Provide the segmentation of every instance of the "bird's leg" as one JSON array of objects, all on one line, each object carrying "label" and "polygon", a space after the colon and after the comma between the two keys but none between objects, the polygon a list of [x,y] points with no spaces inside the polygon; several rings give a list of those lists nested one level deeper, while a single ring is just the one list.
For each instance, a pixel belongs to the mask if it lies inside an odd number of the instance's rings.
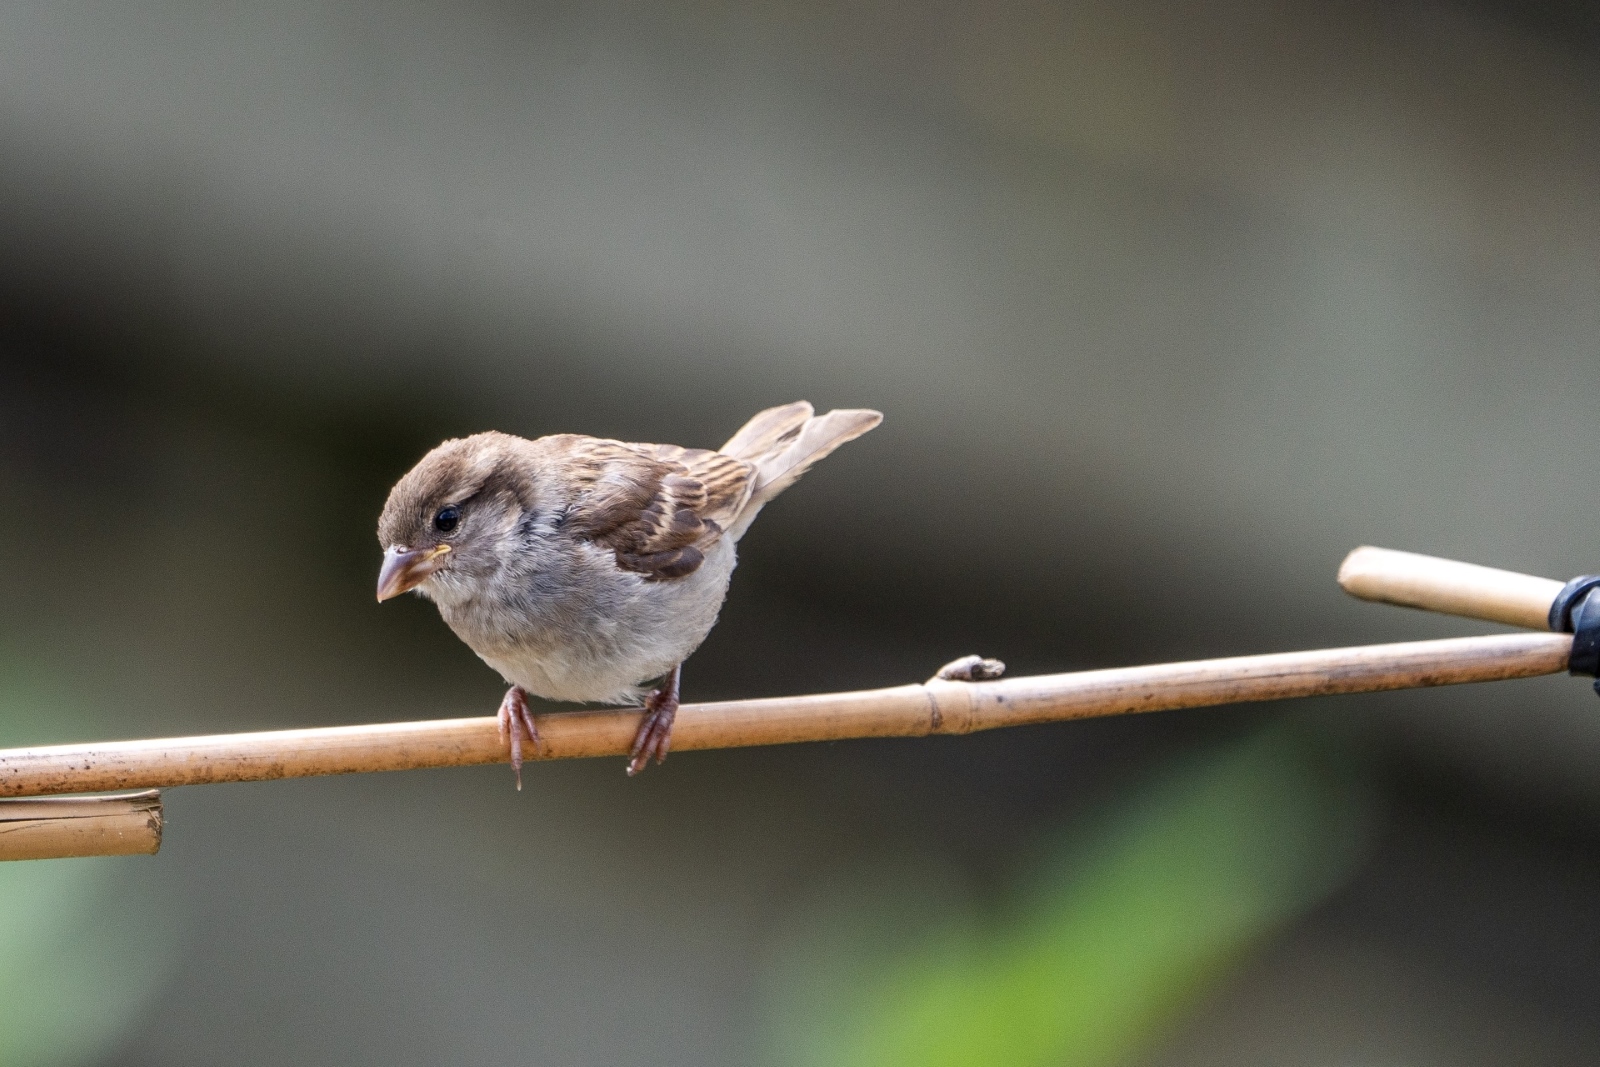
[{"label": "bird's leg", "polygon": [[627,775],[632,776],[645,768],[652,756],[658,764],[664,761],[669,749],[671,732],[679,702],[679,688],[681,669],[680,664],[668,674],[659,687],[646,697],[644,717],[638,729],[630,754]]},{"label": "bird's leg", "polygon": [[512,686],[505,695],[498,711],[499,733],[504,740],[509,733],[512,765],[516,779],[516,789],[521,790],[522,738],[525,731],[530,747],[536,750],[541,741],[531,712],[526,701],[527,693],[519,686]]}]

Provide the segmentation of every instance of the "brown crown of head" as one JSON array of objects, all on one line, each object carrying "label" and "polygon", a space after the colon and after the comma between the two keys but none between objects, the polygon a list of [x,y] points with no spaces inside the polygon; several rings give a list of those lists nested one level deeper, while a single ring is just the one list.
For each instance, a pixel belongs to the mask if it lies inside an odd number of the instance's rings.
[{"label": "brown crown of head", "polygon": [[513,526],[532,504],[533,484],[524,453],[528,441],[493,432],[445,442],[429,453],[393,487],[380,518],[377,533],[385,554],[378,578],[377,597],[380,602],[422,585],[443,569],[461,575],[493,571],[495,534]]},{"label": "brown crown of head", "polygon": [[[429,452],[393,486],[380,517],[377,530],[380,544],[385,550],[396,547],[419,549],[447,542],[463,531],[473,507],[493,500],[507,504],[513,500],[525,507],[531,504],[531,483],[518,469],[522,439],[495,431],[446,441]],[[452,529],[441,529],[440,513],[449,507],[459,511]]]}]

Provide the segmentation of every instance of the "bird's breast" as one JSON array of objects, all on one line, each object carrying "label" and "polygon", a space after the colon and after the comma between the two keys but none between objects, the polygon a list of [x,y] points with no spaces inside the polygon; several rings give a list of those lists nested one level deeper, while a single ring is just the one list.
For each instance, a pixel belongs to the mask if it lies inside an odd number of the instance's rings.
[{"label": "bird's breast", "polygon": [[470,647],[509,682],[545,699],[578,702],[632,703],[641,696],[640,684],[667,673],[698,648],[716,621],[736,559],[733,544],[721,540],[712,546],[702,567],[682,578],[654,582],[618,568],[612,552],[584,543],[555,564],[457,596],[434,596],[447,625]]}]

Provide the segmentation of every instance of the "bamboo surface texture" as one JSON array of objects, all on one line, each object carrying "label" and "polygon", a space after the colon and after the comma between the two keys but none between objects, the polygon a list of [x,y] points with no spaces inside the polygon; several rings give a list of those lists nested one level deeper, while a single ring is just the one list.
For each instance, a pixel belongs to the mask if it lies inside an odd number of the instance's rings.
[{"label": "bamboo surface texture", "polygon": [[163,813],[159,792],[151,790],[129,795],[89,797],[46,797],[0,800],[0,860],[63,858],[106,855],[156,854],[161,844]]},{"label": "bamboo surface texture", "polygon": [[[1570,634],[1499,635],[1283,653],[975,682],[939,681],[868,691],[685,705],[679,710],[673,738],[674,751],[862,738],[963,734],[987,729],[1092,717],[1330,694],[1353,693],[1529,677],[1565,671],[1571,648]],[[0,750],[0,796],[26,796],[508,762],[509,750],[491,717]],[[542,741],[530,760],[625,755],[640,721],[640,709],[544,713],[536,718]]]},{"label": "bamboo surface texture", "polygon": [[1345,591],[1359,598],[1540,630],[1548,630],[1548,612],[1553,601],[1563,587],[1562,582],[1435,557],[1387,549],[1363,546],[1349,553],[1338,572],[1338,581]]}]

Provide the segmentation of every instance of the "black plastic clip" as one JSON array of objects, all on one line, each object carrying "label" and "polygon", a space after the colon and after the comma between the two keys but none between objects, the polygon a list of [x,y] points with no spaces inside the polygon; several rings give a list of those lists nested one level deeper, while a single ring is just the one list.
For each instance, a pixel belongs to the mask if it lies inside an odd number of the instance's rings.
[{"label": "black plastic clip", "polygon": [[[1573,579],[1567,583],[1553,601],[1549,612],[1548,623],[1552,631],[1573,633],[1574,639],[1569,664],[1569,675],[1594,677],[1600,676],[1600,595],[1595,595],[1600,586],[1600,575],[1585,575]],[[1596,693],[1600,693],[1600,679],[1595,682]]]}]

